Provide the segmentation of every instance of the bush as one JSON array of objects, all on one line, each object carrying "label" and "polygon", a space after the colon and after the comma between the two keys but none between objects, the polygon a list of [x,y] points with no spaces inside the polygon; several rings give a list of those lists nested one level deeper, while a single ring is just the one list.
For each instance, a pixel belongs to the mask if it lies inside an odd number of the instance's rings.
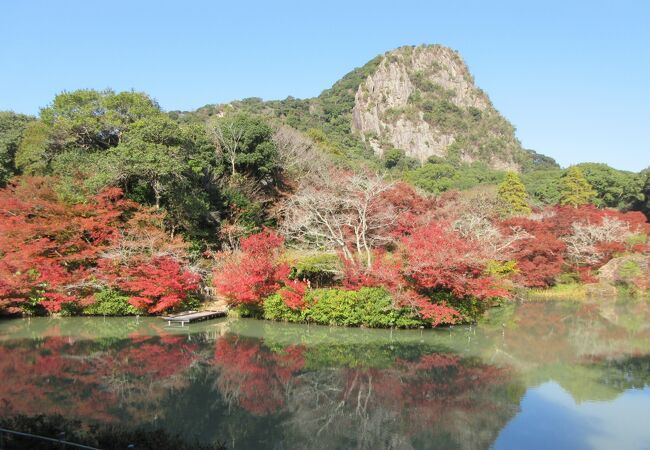
[{"label": "bush", "polygon": [[389,293],[384,288],[363,288],[357,291],[330,288],[332,289],[316,289],[307,294],[305,299],[306,307],[302,310],[295,310],[290,308],[285,304],[281,295],[276,293],[264,299],[264,319],[293,322],[312,322],[326,325],[349,326],[364,326],[376,328],[393,326],[403,328],[415,327],[426,324],[417,317],[413,311],[405,308],[396,309]]},{"label": "bush", "polygon": [[362,317],[361,312],[358,307],[359,299],[359,291],[348,291],[336,289],[327,289],[318,291],[313,293],[314,299],[309,315],[314,322],[323,324],[332,325],[357,326],[362,323]]},{"label": "bush", "polygon": [[111,289],[106,289],[94,294],[95,302],[84,309],[84,314],[89,315],[107,315],[114,316],[135,315],[142,312],[129,303],[129,296],[124,294],[120,291]]},{"label": "bush", "polygon": [[243,303],[238,305],[234,308],[229,311],[229,315],[233,314],[232,315],[236,317],[249,318],[259,318],[263,317],[263,311],[259,304],[251,304]]},{"label": "bush", "polygon": [[307,279],[313,284],[320,286],[333,283],[341,271],[341,265],[339,257],[335,254],[329,253],[323,253],[303,257],[293,264],[289,277],[292,279],[300,280]]},{"label": "bush", "polygon": [[433,295],[434,303],[440,304],[444,301],[447,306],[454,308],[463,315],[463,320],[469,322],[476,322],[482,317],[489,307],[493,306],[502,300],[498,297],[480,299],[474,296],[467,296],[463,298],[458,298],[451,294],[446,292],[440,292]]},{"label": "bush", "polygon": [[289,308],[284,302],[283,298],[278,292],[269,296],[264,300],[263,307],[263,319],[279,321],[298,322],[303,322],[307,321],[307,310],[302,311]]},{"label": "bush", "polygon": [[403,308],[397,309],[393,306],[393,302],[389,293],[385,290],[381,288],[364,288],[357,292],[359,303],[358,307],[361,313],[363,325],[375,328],[382,328],[394,326],[402,328],[407,328],[419,326],[423,323],[413,312]]}]

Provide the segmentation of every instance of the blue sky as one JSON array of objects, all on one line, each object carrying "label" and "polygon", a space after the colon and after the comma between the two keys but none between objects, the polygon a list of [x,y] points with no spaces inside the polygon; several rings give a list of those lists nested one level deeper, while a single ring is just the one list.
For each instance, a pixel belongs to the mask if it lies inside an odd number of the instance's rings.
[{"label": "blue sky", "polygon": [[88,88],[147,91],[167,110],[190,110],[207,104],[254,96],[271,99],[314,96],[352,69],[382,52],[405,44],[438,43],[457,49],[466,60],[479,86],[488,93],[496,107],[516,126],[523,145],[556,158],[563,166],[586,161],[605,162],[617,168],[637,171],[650,166],[650,25],[650,1],[421,1],[267,1],[251,2],[135,0],[87,1],[51,1],[24,0],[0,2],[0,109],[34,114],[60,91]]}]

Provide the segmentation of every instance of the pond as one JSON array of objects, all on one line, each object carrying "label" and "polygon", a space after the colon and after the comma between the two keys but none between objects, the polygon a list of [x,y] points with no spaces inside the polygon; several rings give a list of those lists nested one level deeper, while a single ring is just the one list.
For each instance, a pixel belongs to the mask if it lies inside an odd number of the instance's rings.
[{"label": "pond", "polygon": [[479,325],[430,330],[385,330],[351,329],[276,323],[242,319],[226,319],[170,329],[163,320],[152,318],[37,318],[0,321],[0,417],[42,416],[62,416],[73,423],[111,425],[116,429],[163,430],[191,442],[218,443],[234,449],[390,449],[650,449],[650,303],[643,301],[582,303],[546,301],[514,304],[492,310]]}]

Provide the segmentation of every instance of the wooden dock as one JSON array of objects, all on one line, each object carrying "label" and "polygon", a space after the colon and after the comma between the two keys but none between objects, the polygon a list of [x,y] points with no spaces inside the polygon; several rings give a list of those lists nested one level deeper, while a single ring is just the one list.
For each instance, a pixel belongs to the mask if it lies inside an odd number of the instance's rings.
[{"label": "wooden dock", "polygon": [[209,320],[217,318],[224,317],[227,315],[227,309],[219,309],[221,310],[207,311],[191,311],[184,313],[172,316],[166,316],[161,318],[167,321],[169,326],[173,324],[179,324],[182,326],[195,322]]}]

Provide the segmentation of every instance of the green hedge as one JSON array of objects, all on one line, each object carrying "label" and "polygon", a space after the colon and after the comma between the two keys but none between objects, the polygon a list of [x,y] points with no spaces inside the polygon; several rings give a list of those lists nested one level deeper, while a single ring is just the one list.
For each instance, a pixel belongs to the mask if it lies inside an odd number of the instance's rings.
[{"label": "green hedge", "polygon": [[403,308],[398,309],[394,307],[390,294],[384,288],[363,288],[357,291],[337,289],[316,289],[307,294],[305,300],[306,308],[302,310],[293,310],[285,305],[280,294],[273,294],[265,299],[263,307],[263,315],[265,319],[272,320],[294,322],[309,322],[327,325],[348,326],[362,326],[378,328],[394,326],[404,328],[426,325],[426,322],[420,319],[410,310]]},{"label": "green hedge", "polygon": [[94,294],[95,302],[84,309],[83,313],[86,315],[105,315],[116,316],[135,315],[141,313],[139,310],[129,303],[129,296],[119,291],[111,289],[106,289]]}]

